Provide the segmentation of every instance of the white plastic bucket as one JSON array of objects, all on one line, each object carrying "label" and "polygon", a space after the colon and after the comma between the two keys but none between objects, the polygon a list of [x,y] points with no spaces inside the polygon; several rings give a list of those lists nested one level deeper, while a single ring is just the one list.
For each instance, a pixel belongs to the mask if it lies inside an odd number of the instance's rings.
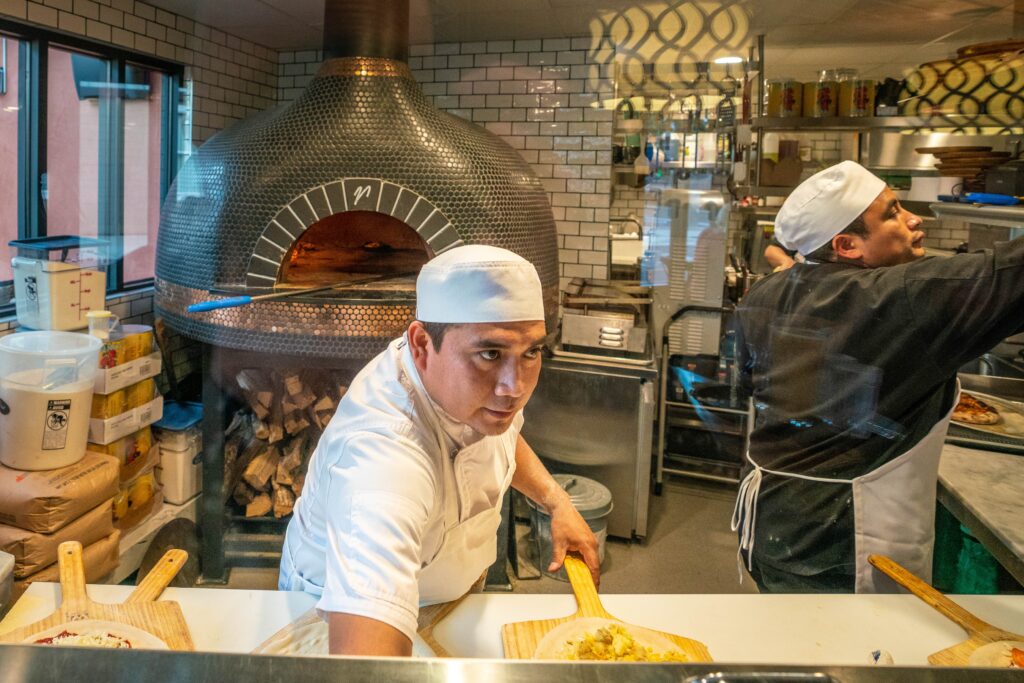
[{"label": "white plastic bucket", "polygon": [[9,467],[24,470],[47,470],[68,466],[79,461],[86,452],[94,380],[101,344],[100,340],[85,334],[63,332],[40,331],[13,334],[0,338],[0,462]]}]

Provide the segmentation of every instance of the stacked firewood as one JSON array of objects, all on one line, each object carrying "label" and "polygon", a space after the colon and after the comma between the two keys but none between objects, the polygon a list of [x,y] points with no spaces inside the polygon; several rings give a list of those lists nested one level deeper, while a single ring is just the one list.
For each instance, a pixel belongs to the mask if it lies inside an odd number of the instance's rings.
[{"label": "stacked firewood", "polygon": [[261,517],[272,513],[274,517],[281,518],[291,513],[296,499],[301,494],[309,458],[347,389],[350,373],[328,370],[285,370],[243,369],[236,376],[239,393],[247,406],[237,412],[227,431],[224,453],[225,494],[244,510],[247,517]]}]

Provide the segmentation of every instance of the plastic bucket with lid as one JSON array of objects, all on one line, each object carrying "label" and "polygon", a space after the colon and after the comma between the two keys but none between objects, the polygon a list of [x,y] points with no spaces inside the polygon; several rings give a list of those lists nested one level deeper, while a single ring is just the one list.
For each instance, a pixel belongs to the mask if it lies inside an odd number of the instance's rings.
[{"label": "plastic bucket with lid", "polygon": [[45,470],[59,468],[76,463],[85,455],[94,381],[101,344],[100,340],[85,334],[48,331],[14,333],[0,339],[0,462],[10,467],[25,470]]},{"label": "plastic bucket with lid", "polygon": [[[613,507],[612,495],[608,488],[596,481],[576,475],[556,474],[552,477],[569,495],[572,503],[594,533],[598,541],[598,553],[600,562],[604,560],[607,535],[607,521]],[[532,500],[527,499],[531,509],[531,525],[538,566],[544,575],[564,581],[569,581],[563,568],[554,573],[546,571],[552,556],[551,517]]]}]

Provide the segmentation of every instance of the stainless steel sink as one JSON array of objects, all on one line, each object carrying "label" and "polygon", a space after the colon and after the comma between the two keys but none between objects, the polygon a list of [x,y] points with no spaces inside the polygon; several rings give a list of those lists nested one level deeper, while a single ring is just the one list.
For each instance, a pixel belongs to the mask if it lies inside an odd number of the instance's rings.
[{"label": "stainless steel sink", "polygon": [[960,373],[985,376],[1011,378],[1024,380],[1024,369],[1009,359],[990,353],[986,353],[964,365],[960,369]]}]

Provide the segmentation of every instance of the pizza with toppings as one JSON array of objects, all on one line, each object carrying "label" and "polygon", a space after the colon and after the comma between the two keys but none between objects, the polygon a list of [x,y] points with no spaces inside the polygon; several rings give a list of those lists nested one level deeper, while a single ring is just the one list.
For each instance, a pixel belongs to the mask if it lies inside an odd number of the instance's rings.
[{"label": "pizza with toppings", "polygon": [[961,392],[959,401],[953,412],[951,419],[956,422],[975,425],[991,425],[999,423],[1001,419],[999,412],[995,407],[982,401],[973,395],[966,392]]},{"label": "pizza with toppings", "polygon": [[60,647],[88,647],[118,649],[168,649],[167,644],[160,638],[148,632],[128,624],[106,620],[86,619],[66,622],[38,632],[22,641],[31,644]]},{"label": "pizza with toppings", "polygon": [[75,646],[109,648],[132,648],[131,641],[126,638],[110,633],[95,632],[91,633],[76,633],[65,629],[56,635],[35,640],[35,644],[40,644],[62,646]]}]

